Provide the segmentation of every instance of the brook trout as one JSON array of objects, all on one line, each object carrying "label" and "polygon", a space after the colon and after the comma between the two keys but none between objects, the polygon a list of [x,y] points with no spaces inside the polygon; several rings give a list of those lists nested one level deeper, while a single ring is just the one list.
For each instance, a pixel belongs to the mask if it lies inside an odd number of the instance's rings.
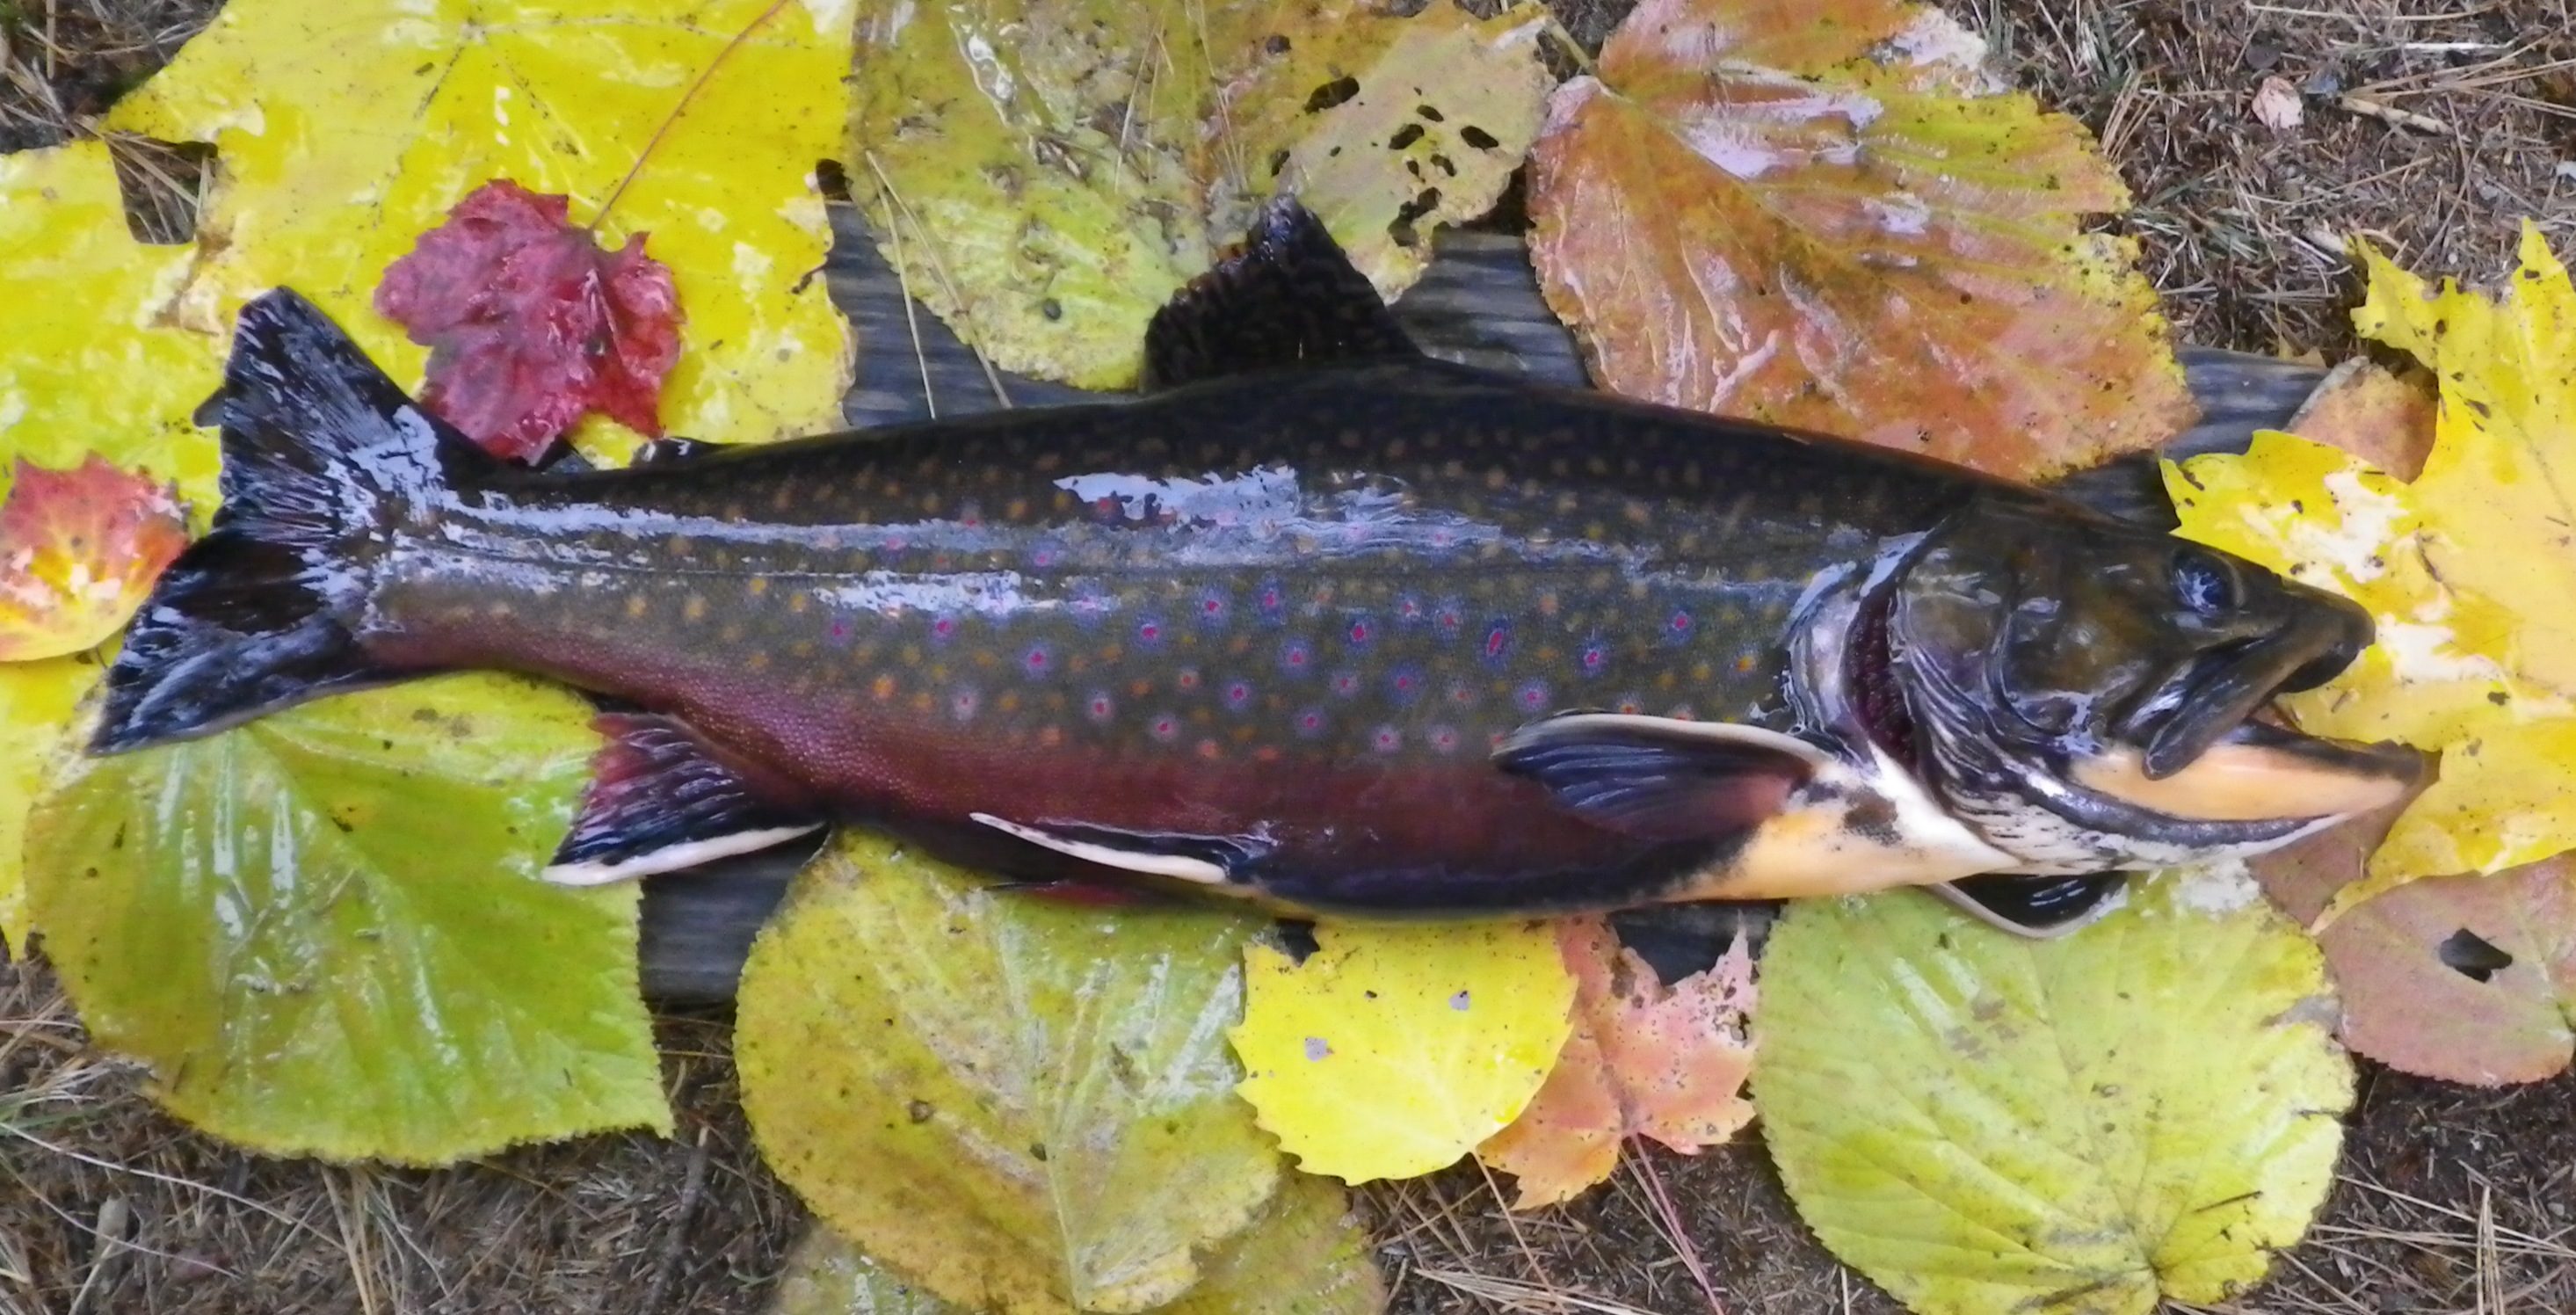
[{"label": "brook trout", "polygon": [[1424,357],[1310,215],[1277,203],[1234,257],[1178,295],[1149,329],[1146,398],[899,426],[566,474],[500,464],[410,400],[308,302],[279,289],[242,310],[221,404],[224,499],[212,529],[160,579],[107,679],[101,754],[210,732],[314,696],[451,668],[505,668],[616,699],[597,781],[549,876],[589,883],[671,870],[852,820],[890,828],[948,859],[1031,882],[1139,883],[1244,896],[1281,910],[1425,915],[1590,910],[1928,885],[2002,926],[2043,935],[2083,922],[2130,868],[2265,850],[2396,798],[2418,770],[2409,752],[2308,738],[2249,717],[2275,694],[2328,680],[2371,641],[2366,612],[2231,556],[2106,519],[2047,494],[1886,449],[1499,377]]}]

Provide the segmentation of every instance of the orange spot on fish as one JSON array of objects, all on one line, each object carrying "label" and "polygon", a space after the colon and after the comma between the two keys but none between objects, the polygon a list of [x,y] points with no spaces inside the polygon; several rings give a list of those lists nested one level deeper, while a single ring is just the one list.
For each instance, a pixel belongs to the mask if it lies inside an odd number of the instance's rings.
[{"label": "orange spot on fish", "polygon": [[703,619],[707,611],[707,604],[703,597],[693,593],[687,598],[683,608],[683,620],[690,622],[696,622]]},{"label": "orange spot on fish", "polygon": [[1060,727],[1050,725],[1042,729],[1037,738],[1040,746],[1046,748],[1054,748],[1059,746],[1062,740],[1062,732]]},{"label": "orange spot on fish", "polygon": [[897,687],[894,677],[890,675],[879,675],[871,685],[872,697],[881,702],[889,700],[895,692]]}]

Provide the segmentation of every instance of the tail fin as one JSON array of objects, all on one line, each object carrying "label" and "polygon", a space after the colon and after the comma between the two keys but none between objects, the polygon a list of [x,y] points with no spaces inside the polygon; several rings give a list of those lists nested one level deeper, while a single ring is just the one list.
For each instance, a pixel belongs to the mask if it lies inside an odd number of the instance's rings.
[{"label": "tail fin", "polygon": [[300,295],[278,288],[247,304],[240,313],[222,391],[213,405],[221,416],[222,500],[209,535],[188,547],[163,575],[127,632],[123,650],[106,677],[104,718],[91,749],[104,754],[206,734],[316,695],[400,678],[366,657],[352,632],[370,591],[374,556],[399,508],[436,497],[492,460],[413,402],[333,323]]}]

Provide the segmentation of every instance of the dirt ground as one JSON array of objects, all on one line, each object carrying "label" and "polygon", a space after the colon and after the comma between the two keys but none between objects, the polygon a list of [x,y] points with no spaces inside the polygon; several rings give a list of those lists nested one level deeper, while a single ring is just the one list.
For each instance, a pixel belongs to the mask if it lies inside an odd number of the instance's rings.
[{"label": "dirt ground", "polygon": [[[0,969],[0,1315],[93,1312],[738,1312],[756,1309],[804,1215],[754,1154],[742,1119],[721,1015],[664,1018],[665,1073],[682,1119],[678,1138],[599,1137],[430,1173],[264,1160],[212,1143],[155,1112],[131,1068],[91,1049],[42,965]],[[2576,35],[2564,0],[1963,0],[1955,12],[1989,36],[2008,75],[2100,133],[2138,202],[2113,228],[2134,236],[2183,338],[2208,345],[2340,357],[2356,348],[2343,313],[2358,289],[2338,235],[2363,231],[2411,267],[2490,276],[2506,267],[2519,218],[2536,218],[2564,251],[2576,213]],[[1474,1166],[1366,1194],[1401,1311],[1896,1312],[1894,1303],[1826,1257],[1789,1210],[1756,1139],[1693,1159],[1652,1152],[1570,1209],[1510,1218]],[[2283,1258],[2273,1282],[2225,1311],[2367,1315],[2576,1311],[2576,1078],[2493,1092],[2426,1082],[2368,1067],[2340,1182],[2309,1240]],[[47,145],[87,130],[116,95],[160,65],[212,10],[209,0],[0,0],[0,151]],[[187,161],[137,150],[130,162],[141,195],[191,192]],[[1628,0],[1558,0],[1570,29],[1596,45]],[[2274,76],[2296,94],[2302,123],[2275,130],[2252,117],[2251,97]],[[141,226],[184,234],[185,206],[163,200]]]}]

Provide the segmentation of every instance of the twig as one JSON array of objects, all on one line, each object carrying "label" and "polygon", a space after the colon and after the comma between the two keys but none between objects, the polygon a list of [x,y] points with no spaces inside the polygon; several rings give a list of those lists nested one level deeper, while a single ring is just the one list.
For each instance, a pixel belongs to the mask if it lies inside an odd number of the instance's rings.
[{"label": "twig", "polygon": [[2441,120],[2416,112],[2399,108],[2356,93],[2346,93],[2336,97],[2336,104],[2349,111],[2378,119],[2395,126],[2413,129],[2435,135],[2452,136],[2452,128]]},{"label": "twig", "polygon": [[792,0],[776,0],[771,6],[754,18],[728,41],[699,73],[639,153],[630,168],[602,204],[584,231],[594,234],[654,152],[716,71],[752,34],[785,8]]},{"label": "twig", "polygon": [[659,1315],[686,1249],[689,1222],[704,1188],[709,1158],[707,1146],[708,1126],[701,1125],[685,1170],[678,1202],[670,1227],[670,1240],[664,1249],[645,1294],[637,1308],[639,1315]]}]

